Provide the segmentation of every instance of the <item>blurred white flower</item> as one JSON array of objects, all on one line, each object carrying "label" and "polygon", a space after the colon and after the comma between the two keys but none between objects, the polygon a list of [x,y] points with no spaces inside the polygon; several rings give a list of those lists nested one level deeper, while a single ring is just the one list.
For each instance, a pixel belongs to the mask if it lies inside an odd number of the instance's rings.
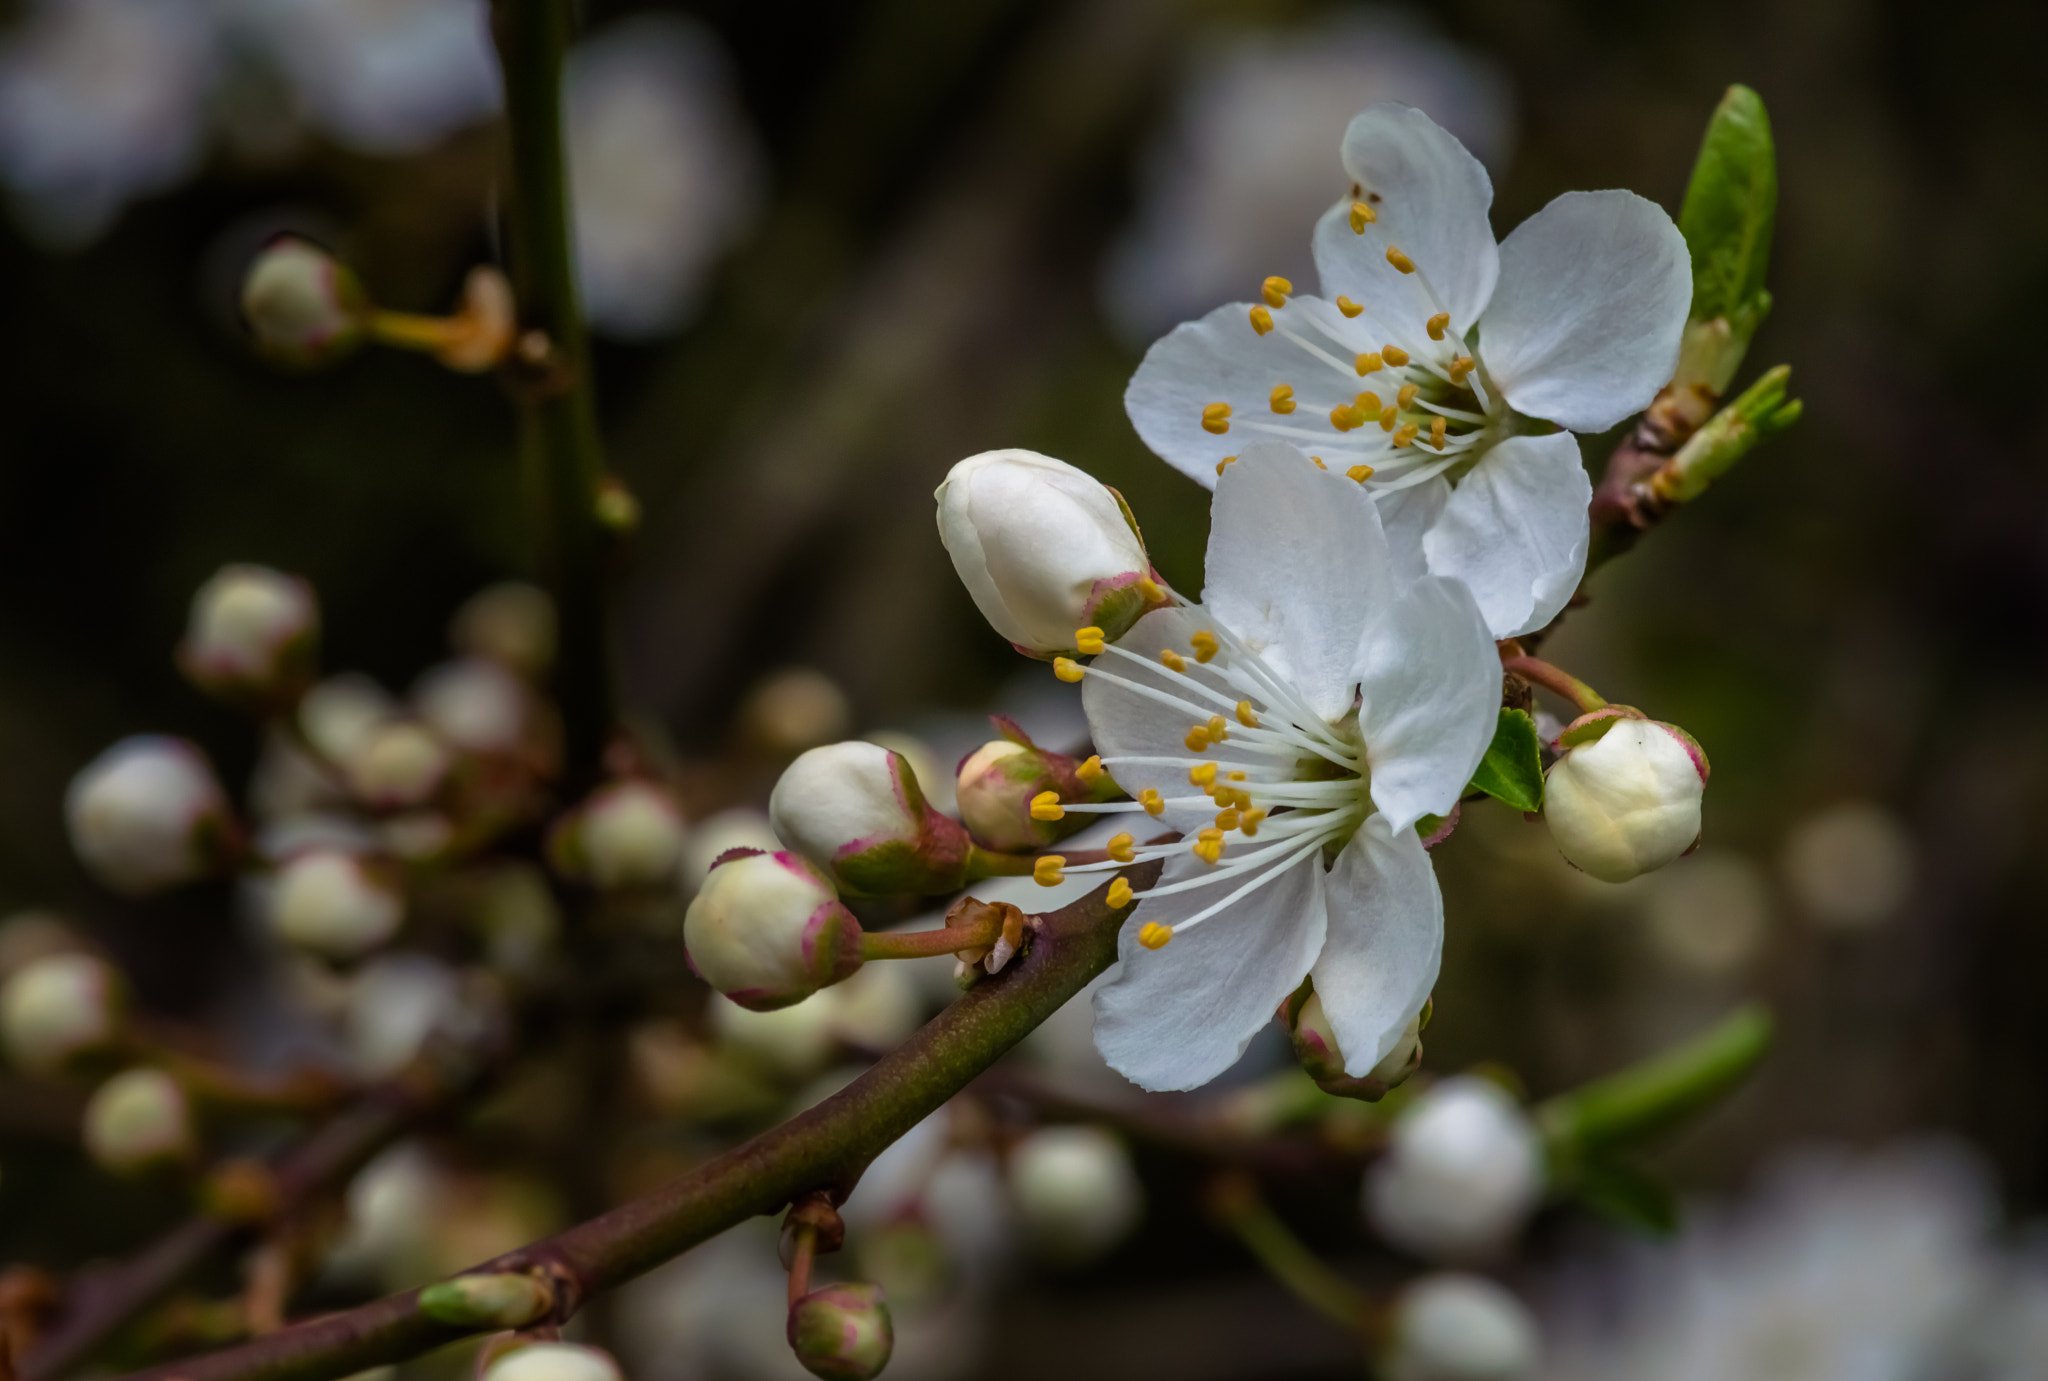
[{"label": "blurred white flower", "polygon": [[39,0],[0,45],[0,176],[13,194],[17,215],[29,233],[54,246],[79,246],[101,235],[127,201],[172,186],[195,168],[204,147],[206,97],[218,62],[218,30],[208,9],[194,0]]},{"label": "blurred white flower", "polygon": [[391,870],[342,847],[318,846],[294,855],[281,865],[264,901],[266,919],[273,934],[291,944],[334,958],[354,958],[385,943],[397,930],[404,916],[405,899]]},{"label": "blurred white flower", "polygon": [[253,40],[268,52],[292,83],[301,115],[341,144],[372,154],[402,154],[423,150],[451,132],[497,111],[501,97],[499,69],[488,31],[485,0],[227,0]]},{"label": "blurred white flower", "polygon": [[1786,880],[1797,899],[1814,920],[1829,928],[1849,930],[1872,926],[1894,915],[1911,895],[1916,863],[1914,842],[1898,818],[1873,802],[1851,801],[1832,806],[1800,822],[1788,838],[1782,863]]},{"label": "blurred white flower", "polygon": [[1009,1183],[1022,1229],[1032,1248],[1053,1262],[1075,1266],[1099,1257],[1125,1238],[1142,1213],[1143,1190],[1124,1144],[1110,1132],[1095,1126],[1052,1126],[1033,1131],[1013,1146],[1008,1161]]},{"label": "blurred white flower", "polygon": [[460,751],[489,754],[510,753],[519,747],[525,732],[529,710],[526,690],[516,677],[499,663],[479,658],[464,658],[440,664],[423,674],[412,690],[412,702],[427,726]]},{"label": "blurred white flower", "polygon": [[187,1160],[196,1154],[199,1145],[189,1102],[181,1086],[171,1076],[156,1068],[140,1067],[121,1072],[102,1084],[87,1104],[83,1116],[82,1139],[91,1158],[104,1169],[119,1174],[135,1174],[164,1163]]},{"label": "blurred white flower", "polygon": [[72,779],[65,797],[66,824],[73,850],[99,882],[133,896],[156,892],[204,877],[225,859],[235,828],[227,799],[204,752],[186,740],[158,735],[135,735],[112,744]]},{"label": "blurred white flower", "polygon": [[1494,1082],[1475,1076],[1457,1076],[1433,1085],[1415,1098],[1396,1123],[1386,1155],[1374,1164],[1366,1182],[1366,1209],[1373,1226],[1392,1243],[1432,1259],[1467,1260],[1496,1253],[1533,1212],[1544,1188],[1544,1164],[1535,1128],[1512,1096]]},{"label": "blurred white flower", "polygon": [[571,50],[565,73],[565,115],[578,267],[587,315],[598,330],[623,338],[649,338],[675,331],[694,308],[705,269],[748,225],[759,203],[763,158],[737,101],[724,54],[708,29],[676,14],[649,12],[618,22]]},{"label": "blurred white flower", "polygon": [[343,1022],[354,1070],[364,1079],[381,1079],[399,1073],[436,1034],[463,1041],[476,1034],[481,1014],[466,1001],[458,975],[446,965],[423,954],[399,953],[381,956],[366,963],[351,984]]},{"label": "blurred white flower", "polygon": [[1389,1348],[1382,1365],[1389,1381],[1512,1381],[1529,1373],[1537,1362],[1539,1342],[1534,1318],[1516,1297],[1490,1279],[1458,1272],[1440,1272],[1416,1280],[1403,1289],[1394,1304]]},{"label": "blurred white flower", "polygon": [[1346,188],[1349,178],[1335,152],[1353,115],[1374,102],[1394,99],[1425,110],[1498,173],[1512,145],[1512,94],[1504,74],[1485,57],[1449,44],[1404,12],[1369,8],[1295,31],[1243,30],[1212,42],[1192,62],[1169,126],[1147,156],[1136,219],[1112,255],[1104,287],[1105,306],[1115,326],[1134,344],[1145,344],[1180,322],[1244,296],[1268,274],[1314,282],[1310,247],[1302,234]]}]

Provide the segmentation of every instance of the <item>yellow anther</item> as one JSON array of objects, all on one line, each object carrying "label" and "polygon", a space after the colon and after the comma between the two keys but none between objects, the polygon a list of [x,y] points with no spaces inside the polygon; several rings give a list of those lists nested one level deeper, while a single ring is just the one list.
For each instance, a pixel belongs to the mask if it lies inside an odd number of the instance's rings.
[{"label": "yellow anther", "polygon": [[1189,780],[1191,784],[1200,787],[1207,787],[1215,783],[1218,772],[1217,763],[1207,762],[1198,765],[1189,771]]},{"label": "yellow anther", "polygon": [[1083,655],[1099,655],[1105,650],[1106,640],[1104,632],[1099,626],[1088,626],[1075,630],[1074,636],[1076,649]]},{"label": "yellow anther", "polygon": [[1240,823],[1240,829],[1248,837],[1255,835],[1258,825],[1266,818],[1267,812],[1262,809],[1248,809],[1241,812]]},{"label": "yellow anther", "polygon": [[1453,385],[1461,385],[1466,375],[1472,371],[1475,366],[1475,359],[1470,356],[1457,356],[1450,361],[1445,369]]},{"label": "yellow anther", "polygon": [[1383,431],[1393,431],[1398,424],[1399,410],[1397,405],[1389,404],[1381,412],[1378,419],[1378,423]]},{"label": "yellow anther", "polygon": [[1294,398],[1294,392],[1290,385],[1282,383],[1274,386],[1269,395],[1269,404],[1272,411],[1277,414],[1290,414],[1296,410],[1297,404]]},{"label": "yellow anther", "polygon": [[1220,643],[1216,635],[1211,630],[1198,630],[1189,640],[1198,661],[1205,664],[1216,656],[1220,648]]},{"label": "yellow anther", "polygon": [[[1258,727],[1259,721],[1249,699],[1237,702],[1235,713],[1238,720],[1244,726],[1254,728]],[[1230,774],[1230,780],[1243,780],[1242,772],[1234,772]]]},{"label": "yellow anther", "polygon": [[1232,804],[1241,810],[1249,808],[1253,802],[1249,793],[1242,789],[1236,789],[1231,792],[1233,797]]},{"label": "yellow anther", "polygon": [[1134,861],[1135,837],[1127,832],[1120,832],[1109,840],[1105,850],[1113,861],[1127,864]]},{"label": "yellow anther", "polygon": [[1140,793],[1137,799],[1142,808],[1151,816],[1158,817],[1164,812],[1164,800],[1157,788],[1145,788]]},{"label": "yellow anther", "polygon": [[1410,407],[1419,390],[1417,385],[1410,383],[1402,386],[1396,396],[1397,405],[1404,410]]},{"label": "yellow anther", "polygon": [[1332,424],[1339,432],[1346,432],[1363,425],[1366,419],[1357,409],[1348,405],[1340,405],[1332,409],[1329,415]]},{"label": "yellow anther", "polygon": [[1294,289],[1290,280],[1277,275],[1267,277],[1262,283],[1261,296],[1266,306],[1273,308],[1284,307],[1288,296]]},{"label": "yellow anther", "polygon": [[1059,793],[1055,790],[1048,790],[1038,794],[1031,799],[1029,810],[1030,818],[1037,821],[1057,821],[1063,819],[1066,813],[1062,804]]},{"label": "yellow anther", "polygon": [[1231,807],[1219,812],[1215,818],[1215,828],[1226,832],[1237,828],[1240,821],[1240,814],[1237,808]]},{"label": "yellow anther", "polygon": [[1226,720],[1220,715],[1212,715],[1206,724],[1206,733],[1211,742],[1222,742],[1228,737]]},{"label": "yellow anther", "polygon": [[1412,260],[1403,252],[1396,247],[1390,245],[1386,251],[1386,259],[1396,270],[1403,274],[1411,274],[1415,272],[1415,266]]},{"label": "yellow anther", "polygon": [[1348,318],[1355,318],[1363,312],[1363,306],[1354,302],[1346,296],[1340,295],[1335,300],[1335,304],[1343,315]]},{"label": "yellow anther", "polygon": [[1241,771],[1232,771],[1227,774],[1227,779],[1231,781],[1242,781],[1247,779],[1247,772]]},{"label": "yellow anther", "polygon": [[1216,473],[1220,477],[1226,468],[1237,460],[1237,456],[1226,456],[1216,464]]},{"label": "yellow anther", "polygon": [[1126,879],[1118,877],[1111,884],[1107,894],[1108,904],[1114,909],[1121,909],[1131,903],[1133,896],[1133,889]]},{"label": "yellow anther", "polygon": [[1184,745],[1190,752],[1199,753],[1207,751],[1210,745],[1210,740],[1205,726],[1197,725],[1188,731],[1184,739]]},{"label": "yellow anther", "polygon": [[1328,467],[1321,457],[1317,456],[1310,456],[1311,461],[1320,469],[1327,471]]},{"label": "yellow anther", "polygon": [[1400,426],[1394,433],[1390,441],[1391,446],[1397,449],[1406,447],[1414,441],[1419,431],[1419,427],[1413,423],[1407,423]]},{"label": "yellow anther", "polygon": [[1076,766],[1075,775],[1081,782],[1091,784],[1100,779],[1105,773],[1099,755],[1092,755]]},{"label": "yellow anther", "polygon": [[1439,341],[1443,339],[1450,320],[1448,313],[1440,312],[1429,317],[1426,323],[1426,329],[1430,339]]},{"label": "yellow anther", "polygon": [[1153,605],[1164,603],[1166,597],[1163,589],[1155,582],[1148,578],[1138,580],[1134,587],[1146,602]]},{"label": "yellow anther", "polygon": [[1204,828],[1198,832],[1197,837],[1200,842],[1220,841],[1224,837],[1225,829],[1213,826]]},{"label": "yellow anther", "polygon": [[1077,683],[1083,679],[1086,669],[1079,663],[1065,657],[1057,657],[1054,661],[1054,670],[1057,677],[1064,682]]},{"label": "yellow anther", "polygon": [[1185,660],[1176,652],[1171,649],[1162,649],[1159,655],[1159,659],[1164,666],[1177,673],[1185,672],[1186,668]]},{"label": "yellow anther", "polygon": [[1224,849],[1224,842],[1220,837],[1213,839],[1202,839],[1192,847],[1192,852],[1206,863],[1213,866],[1219,862]]},{"label": "yellow anther", "polygon": [[1173,937],[1173,928],[1154,922],[1147,922],[1141,928],[1139,934],[1139,943],[1149,950],[1157,950],[1164,947]]},{"label": "yellow anther", "polygon": [[1376,417],[1381,410],[1382,402],[1378,395],[1371,391],[1364,391],[1356,395],[1353,405],[1364,417]]},{"label": "yellow anther", "polygon": [[1383,367],[1383,358],[1379,352],[1361,352],[1355,358],[1354,367],[1357,374],[1361,377],[1378,371]]},{"label": "yellow anther", "polygon": [[1444,450],[1446,443],[1447,421],[1443,416],[1435,416],[1431,422],[1429,444],[1439,451]]},{"label": "yellow anther", "polygon": [[1375,473],[1374,467],[1366,464],[1359,464],[1348,468],[1346,472],[1347,477],[1362,484]]},{"label": "yellow anther", "polygon": [[1055,886],[1064,881],[1063,869],[1066,861],[1065,856],[1055,855],[1040,856],[1034,863],[1032,877],[1039,886]]},{"label": "yellow anther", "polygon": [[1350,210],[1350,224],[1355,234],[1363,234],[1366,226],[1377,220],[1377,215],[1373,208],[1364,201],[1353,200]]},{"label": "yellow anther", "polygon": [[1249,321],[1256,334],[1262,336],[1274,330],[1274,323],[1269,309],[1263,305],[1253,305],[1249,312]]},{"label": "yellow anther", "polygon": [[1409,363],[1410,357],[1406,351],[1392,344],[1387,344],[1382,347],[1381,353],[1384,360],[1388,365],[1397,368],[1404,367]]},{"label": "yellow anther", "polygon": [[1231,413],[1230,404],[1223,402],[1216,402],[1205,405],[1202,410],[1202,428],[1212,434],[1220,435],[1228,432]]}]

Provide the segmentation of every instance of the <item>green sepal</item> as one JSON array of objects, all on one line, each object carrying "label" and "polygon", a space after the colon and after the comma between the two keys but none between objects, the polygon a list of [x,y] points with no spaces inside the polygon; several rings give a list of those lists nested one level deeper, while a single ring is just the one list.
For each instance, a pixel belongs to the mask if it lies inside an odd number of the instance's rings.
[{"label": "green sepal", "polygon": [[1541,809],[1544,785],[1539,734],[1529,712],[1505,707],[1499,711],[1494,737],[1466,790],[1486,793],[1519,811],[1533,812]]},{"label": "green sepal", "polygon": [[1677,223],[1691,254],[1694,293],[1691,318],[1698,321],[1726,318],[1744,345],[1769,308],[1764,288],[1777,200],[1777,175],[1770,123],[1760,96],[1748,87],[1731,85],[1710,118]]},{"label": "green sepal", "polygon": [[1582,1164],[1574,1190],[1576,1197],[1589,1208],[1621,1226],[1659,1237],[1668,1237],[1677,1230],[1679,1213],[1676,1195],[1667,1184],[1645,1171],[1616,1161],[1601,1159]]}]

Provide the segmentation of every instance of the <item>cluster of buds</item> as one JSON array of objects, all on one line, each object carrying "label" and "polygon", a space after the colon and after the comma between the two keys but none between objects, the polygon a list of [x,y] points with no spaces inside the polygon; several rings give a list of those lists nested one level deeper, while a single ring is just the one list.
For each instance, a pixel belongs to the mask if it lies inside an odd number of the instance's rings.
[{"label": "cluster of buds", "polygon": [[1601,881],[1619,883],[1663,867],[1695,847],[1700,835],[1703,796],[1710,770],[1706,755],[1691,735],[1673,725],[1652,720],[1628,706],[1609,705],[1584,714],[1565,728],[1555,745],[1559,755],[1546,776],[1543,814],[1553,839],[1568,862]]},{"label": "cluster of buds", "polygon": [[1288,1031],[1296,1060],[1322,1090],[1337,1096],[1376,1102],[1419,1070],[1423,1051],[1421,1036],[1431,1017],[1432,1004],[1427,1001],[1401,1034],[1391,1051],[1364,1076],[1347,1075],[1344,1057],[1311,980],[1307,979],[1281,1004],[1276,1015],[1281,1025]]}]

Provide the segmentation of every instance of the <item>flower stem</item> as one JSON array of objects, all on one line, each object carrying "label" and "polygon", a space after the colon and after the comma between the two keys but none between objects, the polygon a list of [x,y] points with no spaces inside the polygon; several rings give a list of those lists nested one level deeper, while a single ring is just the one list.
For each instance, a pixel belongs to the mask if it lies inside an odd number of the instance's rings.
[{"label": "flower stem", "polygon": [[796,1226],[793,1255],[788,1273],[788,1304],[793,1307],[810,1292],[810,1279],[817,1247],[818,1229],[808,1223]]},{"label": "flower stem", "polygon": [[970,853],[967,876],[970,882],[983,880],[990,877],[1030,875],[1033,869],[1035,854],[1014,854],[986,849],[974,845]]},{"label": "flower stem", "polygon": [[869,960],[924,958],[955,953],[964,949],[989,947],[994,944],[1001,931],[1001,914],[993,908],[974,919],[936,929],[913,932],[878,932],[864,934],[862,941],[862,959]]},{"label": "flower stem", "polygon": [[1268,1206],[1249,1176],[1231,1171],[1213,1181],[1209,1196],[1209,1211],[1220,1224],[1230,1229],[1273,1277],[1304,1304],[1346,1330],[1363,1334],[1372,1318],[1370,1299],[1316,1256]]},{"label": "flower stem", "polygon": [[1610,703],[1588,685],[1558,668],[1536,657],[1524,654],[1502,659],[1504,668],[1574,704],[1582,714],[1604,708]]}]

